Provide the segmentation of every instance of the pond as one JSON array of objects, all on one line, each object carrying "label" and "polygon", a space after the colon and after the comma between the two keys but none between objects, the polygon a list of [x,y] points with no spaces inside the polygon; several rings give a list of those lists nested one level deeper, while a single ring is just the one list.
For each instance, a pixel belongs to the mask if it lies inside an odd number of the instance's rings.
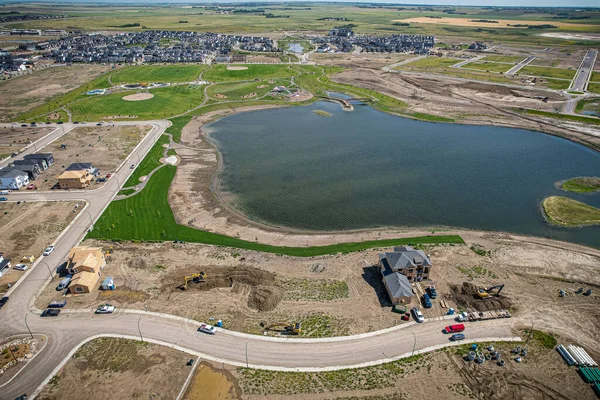
[{"label": "pond", "polygon": [[303,47],[301,44],[297,43],[289,43],[288,46],[288,51],[290,51],[296,53],[302,53],[303,51]]},{"label": "pond", "polygon": [[[600,154],[578,144],[538,132],[502,127],[431,123],[391,116],[354,100],[354,112],[342,111],[338,104],[321,101],[308,106],[255,111],[233,115],[214,122],[206,128],[222,154],[224,168],[220,174],[219,189],[232,195],[232,205],[257,222],[300,229],[333,231],[392,226],[407,227],[434,227],[447,226],[509,232],[554,238],[600,247],[600,227],[562,228],[548,226],[540,211],[540,203],[547,196],[564,195],[600,208],[600,194],[584,195],[564,192],[556,187],[556,182],[578,176],[597,176],[600,169]],[[328,117],[315,114],[316,109],[333,114]]]}]

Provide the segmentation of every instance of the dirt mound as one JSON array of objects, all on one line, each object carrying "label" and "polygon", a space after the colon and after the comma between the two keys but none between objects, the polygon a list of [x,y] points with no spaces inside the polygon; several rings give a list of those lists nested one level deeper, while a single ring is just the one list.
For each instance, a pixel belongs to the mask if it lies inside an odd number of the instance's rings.
[{"label": "dirt mound", "polygon": [[215,97],[221,99],[226,99],[227,97],[227,96],[220,93],[215,94]]},{"label": "dirt mound", "polygon": [[253,92],[242,96],[242,98],[249,98],[256,97],[257,95],[257,93]]},{"label": "dirt mound", "polygon": [[228,70],[234,71],[247,70],[248,68],[249,67],[239,66],[228,66],[227,69]]},{"label": "dirt mound", "polygon": [[188,290],[200,290],[205,291],[217,288],[231,287],[235,284],[245,284],[252,287],[265,286],[275,286],[275,274],[252,267],[243,266],[237,267],[199,266],[195,268],[190,267],[180,270],[173,271],[168,279],[170,290],[175,290],[183,284],[184,276],[188,276],[202,271],[206,272],[207,276],[206,282],[198,283],[188,282]]},{"label": "dirt mound", "polygon": [[253,287],[248,299],[248,306],[252,308],[256,309],[260,311],[270,311],[274,309],[279,303],[282,297],[282,289],[278,287],[272,286],[265,286],[261,285],[256,287]]},{"label": "dirt mound", "polygon": [[128,101],[141,101],[150,99],[154,97],[154,95],[150,93],[139,93],[135,94],[129,95],[123,97],[122,99]]},{"label": "dirt mound", "polygon": [[492,298],[486,299],[479,299],[476,294],[477,294],[479,287],[469,282],[463,282],[462,286],[455,285],[451,285],[452,295],[457,304],[466,308],[473,308],[478,311],[485,311],[511,308],[512,302],[506,297],[502,295],[498,296],[492,296]]}]

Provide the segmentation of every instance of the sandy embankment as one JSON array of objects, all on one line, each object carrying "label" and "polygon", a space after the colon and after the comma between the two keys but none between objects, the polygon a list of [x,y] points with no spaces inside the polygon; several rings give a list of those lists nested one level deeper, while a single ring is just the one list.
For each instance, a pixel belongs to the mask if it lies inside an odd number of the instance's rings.
[{"label": "sandy embankment", "polygon": [[150,99],[154,97],[154,95],[150,93],[135,93],[137,94],[128,95],[123,97],[122,99],[128,101],[141,101]]}]

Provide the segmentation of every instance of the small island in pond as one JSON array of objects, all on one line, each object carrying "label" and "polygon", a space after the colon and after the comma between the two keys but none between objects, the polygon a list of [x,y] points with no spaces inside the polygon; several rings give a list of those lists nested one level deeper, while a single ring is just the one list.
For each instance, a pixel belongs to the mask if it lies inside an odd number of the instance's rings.
[{"label": "small island in pond", "polygon": [[600,209],[588,205],[572,199],[560,196],[554,196],[544,199],[542,205],[548,222],[558,225],[566,226],[600,225]]},{"label": "small island in pond", "polygon": [[313,112],[318,115],[326,117],[328,117],[332,116],[332,114],[326,111],[322,110],[314,110]]},{"label": "small island in pond", "polygon": [[562,189],[567,191],[579,193],[588,193],[593,192],[600,191],[600,177],[576,177],[578,178],[573,178],[566,181],[561,185]]}]

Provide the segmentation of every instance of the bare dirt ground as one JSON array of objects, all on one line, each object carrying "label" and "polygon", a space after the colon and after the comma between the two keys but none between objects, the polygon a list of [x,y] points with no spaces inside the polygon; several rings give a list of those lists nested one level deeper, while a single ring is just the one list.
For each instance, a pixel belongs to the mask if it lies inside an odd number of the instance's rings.
[{"label": "bare dirt ground", "polygon": [[85,344],[76,353],[44,388],[38,398],[47,400],[56,399],[66,400],[87,398],[94,399],[175,399],[191,370],[189,366],[184,365],[190,357],[185,353],[162,346],[125,339],[101,338]]},{"label": "bare dirt ground", "polygon": [[[79,162],[89,162],[100,171],[101,176],[114,172],[131,151],[152,127],[144,125],[138,126],[106,125],[102,126],[85,127],[81,126],[73,129],[57,140],[39,151],[53,153],[55,163],[47,170],[42,172],[34,182],[40,190],[47,190],[54,186],[57,182],[56,178],[72,163]],[[94,183],[87,188],[94,189],[98,187],[100,183]],[[66,149],[61,148],[62,144],[66,145]]]},{"label": "bare dirt ground", "polygon": [[[10,258],[14,267],[23,257],[32,255],[36,258],[40,256],[46,246],[53,242],[78,213],[84,205],[83,202],[78,209],[75,202],[23,203],[19,204],[2,202],[0,206],[0,226],[2,226],[2,234],[0,240],[0,250],[6,258]],[[8,284],[16,282],[24,273],[11,268],[8,273],[0,277],[0,293],[6,292]]]},{"label": "bare dirt ground", "polygon": [[36,141],[51,132],[55,128],[34,128],[12,127],[8,128],[0,127],[0,160],[14,153],[18,153],[30,144]]},{"label": "bare dirt ground", "polygon": [[242,66],[228,66],[227,69],[228,70],[237,71],[242,70],[246,70],[249,68]]},{"label": "bare dirt ground", "polygon": [[[95,291],[89,295],[68,298],[67,308],[93,308],[106,301],[120,308],[133,308],[175,314],[205,322],[222,319],[225,328],[259,334],[263,332],[259,322],[302,322],[307,336],[327,336],[360,333],[382,329],[402,323],[399,314],[391,312],[391,305],[383,287],[376,263],[378,259],[378,249],[347,254],[302,258],[194,244],[148,244],[116,243],[102,275],[114,277],[117,290],[104,292]],[[506,285],[502,293],[510,301],[513,317],[505,322],[514,326],[530,326],[533,319],[536,328],[549,331],[593,350],[600,338],[600,297],[576,295],[572,289],[600,288],[597,268],[600,263],[600,251],[580,252],[578,247],[563,249],[495,234],[466,236],[469,245],[438,245],[425,247],[434,265],[430,282],[420,283],[421,288],[434,283],[439,294],[432,308],[423,310],[426,318],[440,316],[448,311],[440,305],[443,298],[450,307],[458,307],[452,287],[468,282],[480,288],[502,283]],[[54,290],[59,278],[54,278],[35,303],[39,309],[50,301],[61,299],[61,293]],[[189,283],[187,291],[179,288],[184,282],[183,277],[201,271],[208,273],[207,281],[203,283]],[[108,246],[106,242],[86,241],[90,245]],[[569,294],[564,298],[557,296],[561,288]],[[418,305],[418,298],[413,298],[413,305]],[[476,246],[478,254],[469,247]]]},{"label": "bare dirt ground", "polygon": [[185,400],[202,400],[206,399],[217,400],[231,400],[240,399],[241,391],[236,380],[231,372],[225,369],[217,369],[210,363],[206,362],[202,362],[198,367],[192,380],[182,399]]},{"label": "bare dirt ground", "polygon": [[141,101],[150,99],[154,97],[154,95],[150,93],[139,93],[135,94],[129,95],[123,97],[122,99],[128,101]]},{"label": "bare dirt ground", "polygon": [[[418,17],[416,18],[412,18],[401,20],[394,20],[394,22],[419,23],[426,24],[433,24],[450,25],[475,27],[496,28],[500,27],[505,28],[510,28],[516,24],[529,25],[541,25],[547,23],[542,21],[512,20],[493,19],[493,21],[497,21],[497,23],[479,22],[479,18],[440,18]],[[554,21],[552,21],[551,24],[558,27],[587,27],[593,29],[593,25],[572,24]]]},{"label": "bare dirt ground", "polygon": [[250,63],[280,63],[280,61],[279,56],[256,55],[248,55],[247,58],[247,62]]},{"label": "bare dirt ground", "polygon": [[310,53],[310,60],[316,62],[320,65],[329,66],[356,67],[371,69],[379,69],[387,65],[393,64],[416,56],[412,54],[393,54],[363,53],[359,55],[356,55],[352,53]]},{"label": "bare dirt ground", "polygon": [[109,70],[110,66],[93,65],[84,65],[57,67],[53,67],[34,72],[34,73],[14,78],[0,83],[0,91],[3,95],[0,98],[0,121],[9,121],[21,113],[36,106],[43,104],[50,98],[69,91],[88,82],[103,73]]}]

